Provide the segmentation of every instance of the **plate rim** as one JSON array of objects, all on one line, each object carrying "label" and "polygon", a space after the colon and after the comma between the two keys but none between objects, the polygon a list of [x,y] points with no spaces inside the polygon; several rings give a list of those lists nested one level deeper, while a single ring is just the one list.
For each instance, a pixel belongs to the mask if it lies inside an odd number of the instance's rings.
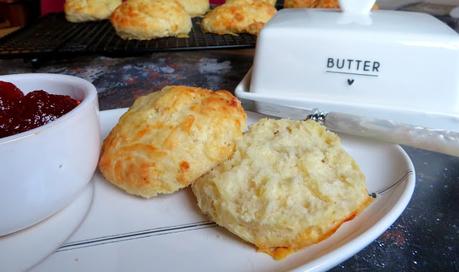
[{"label": "plate rim", "polygon": [[[345,261],[355,255],[367,246],[373,242],[388,229],[392,226],[395,221],[399,218],[406,208],[411,200],[415,188],[416,172],[412,161],[407,153],[401,146],[393,144],[398,150],[407,165],[406,176],[402,181],[398,183],[393,187],[389,189],[389,191],[399,186],[405,185],[402,194],[394,204],[392,208],[373,225],[363,233],[341,246],[336,248],[331,252],[327,253],[316,259],[293,269],[291,271],[296,272],[305,271],[312,272],[316,272],[328,270]],[[323,260],[329,259],[334,260],[328,262]]]}]

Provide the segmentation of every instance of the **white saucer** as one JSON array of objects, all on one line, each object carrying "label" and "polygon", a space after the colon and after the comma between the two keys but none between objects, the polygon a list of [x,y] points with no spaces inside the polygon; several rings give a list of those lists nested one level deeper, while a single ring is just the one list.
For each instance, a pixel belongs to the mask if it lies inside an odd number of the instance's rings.
[{"label": "white saucer", "polygon": [[16,271],[24,271],[29,269],[44,259],[51,254],[66,240],[71,236],[85,218],[93,201],[94,183],[90,182],[73,202],[59,212],[45,220],[29,228],[0,238],[0,270],[13,272]]}]

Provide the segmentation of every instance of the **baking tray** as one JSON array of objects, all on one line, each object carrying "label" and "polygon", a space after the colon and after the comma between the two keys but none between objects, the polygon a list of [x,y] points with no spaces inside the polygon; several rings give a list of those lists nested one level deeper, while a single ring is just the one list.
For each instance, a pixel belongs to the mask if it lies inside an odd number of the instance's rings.
[{"label": "baking tray", "polygon": [[87,55],[128,56],[140,54],[165,51],[184,50],[218,49],[235,48],[250,48],[255,46],[256,36],[248,34],[232,35],[220,35],[205,33],[200,29],[201,18],[193,18],[193,26],[188,38],[177,38],[173,37],[153,39],[145,41],[131,40],[123,40],[118,36],[108,20],[83,23],[72,23],[67,21],[63,13],[50,14],[41,18],[34,24],[0,39],[0,58],[22,58],[26,59],[43,58],[50,58]]}]

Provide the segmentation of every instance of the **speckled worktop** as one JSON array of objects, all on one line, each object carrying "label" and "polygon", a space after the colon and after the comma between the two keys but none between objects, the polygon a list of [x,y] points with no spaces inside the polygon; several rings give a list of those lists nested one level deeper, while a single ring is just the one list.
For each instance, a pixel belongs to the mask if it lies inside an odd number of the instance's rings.
[{"label": "speckled worktop", "polygon": [[[387,231],[358,254],[336,267],[331,271],[459,271],[459,207],[459,158],[434,153],[411,148],[405,148],[413,161],[417,173],[416,187],[412,200],[402,215]],[[222,89],[233,90],[251,66],[253,58],[253,50],[222,50],[160,53],[143,56],[126,58],[84,57],[48,62],[39,69],[33,69],[31,65],[20,60],[0,60],[0,74],[6,74],[32,72],[42,72],[59,73],[79,76],[93,82],[98,89],[100,106],[102,110],[129,106],[136,97],[160,89],[165,85],[182,84],[198,86],[213,89]]]}]

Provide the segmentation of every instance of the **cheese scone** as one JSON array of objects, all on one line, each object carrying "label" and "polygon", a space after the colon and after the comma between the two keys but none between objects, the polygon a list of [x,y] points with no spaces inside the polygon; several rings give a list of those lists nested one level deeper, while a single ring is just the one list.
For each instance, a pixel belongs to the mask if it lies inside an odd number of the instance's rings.
[{"label": "cheese scone", "polygon": [[338,0],[285,0],[284,3],[284,8],[339,8],[339,5]]},{"label": "cheese scone", "polygon": [[339,1],[337,0],[319,0],[317,5],[316,8],[331,8],[338,9],[340,8]]},{"label": "cheese scone", "polygon": [[242,132],[246,125],[246,115],[239,101],[230,93],[226,91],[213,91],[200,88],[181,86],[168,86],[157,92],[138,98],[131,107],[121,118],[104,141],[99,162],[99,169],[107,180],[129,193],[147,198],[160,194],[171,193],[187,186],[200,176],[231,156],[235,149],[235,141],[242,137]]},{"label": "cheese scone", "polygon": [[122,3],[113,13],[111,17],[111,22],[117,33],[121,38],[126,39],[146,40],[163,37],[186,37],[191,30],[192,24],[190,15],[185,10],[182,5],[175,0],[130,0]]},{"label": "cheese scone", "polygon": [[112,13],[122,2],[122,0],[66,0],[64,6],[65,15],[67,20],[71,22],[81,22],[99,20],[108,19]]},{"label": "cheese scone", "polygon": [[[324,8],[338,9],[340,8],[339,1],[337,0],[285,0],[284,3],[284,8]],[[379,8],[377,4],[373,5],[373,10],[377,10]]]},{"label": "cheese scone", "polygon": [[337,135],[328,131],[321,125],[313,121],[299,121],[262,119],[253,125],[238,143],[232,158],[224,162],[194,182],[192,186],[199,208],[219,225],[224,227],[244,240],[253,244],[260,250],[271,255],[276,259],[280,259],[297,250],[320,241],[334,233],[341,224],[353,218],[371,202],[366,187],[364,175],[357,164],[344,150]]},{"label": "cheese scone", "polygon": [[201,16],[205,14],[209,9],[210,5],[208,0],[177,0],[184,8],[187,13],[192,17]]},{"label": "cheese scone", "polygon": [[261,28],[273,17],[277,10],[270,4],[262,0],[234,0],[217,7],[206,14],[202,21],[202,27],[205,32],[220,34],[231,34],[248,33],[256,35],[260,32]]},{"label": "cheese scone", "polygon": [[[267,3],[268,3],[274,6],[276,4],[277,0],[259,0]],[[225,4],[226,3],[237,2],[240,0],[226,0]]]}]

